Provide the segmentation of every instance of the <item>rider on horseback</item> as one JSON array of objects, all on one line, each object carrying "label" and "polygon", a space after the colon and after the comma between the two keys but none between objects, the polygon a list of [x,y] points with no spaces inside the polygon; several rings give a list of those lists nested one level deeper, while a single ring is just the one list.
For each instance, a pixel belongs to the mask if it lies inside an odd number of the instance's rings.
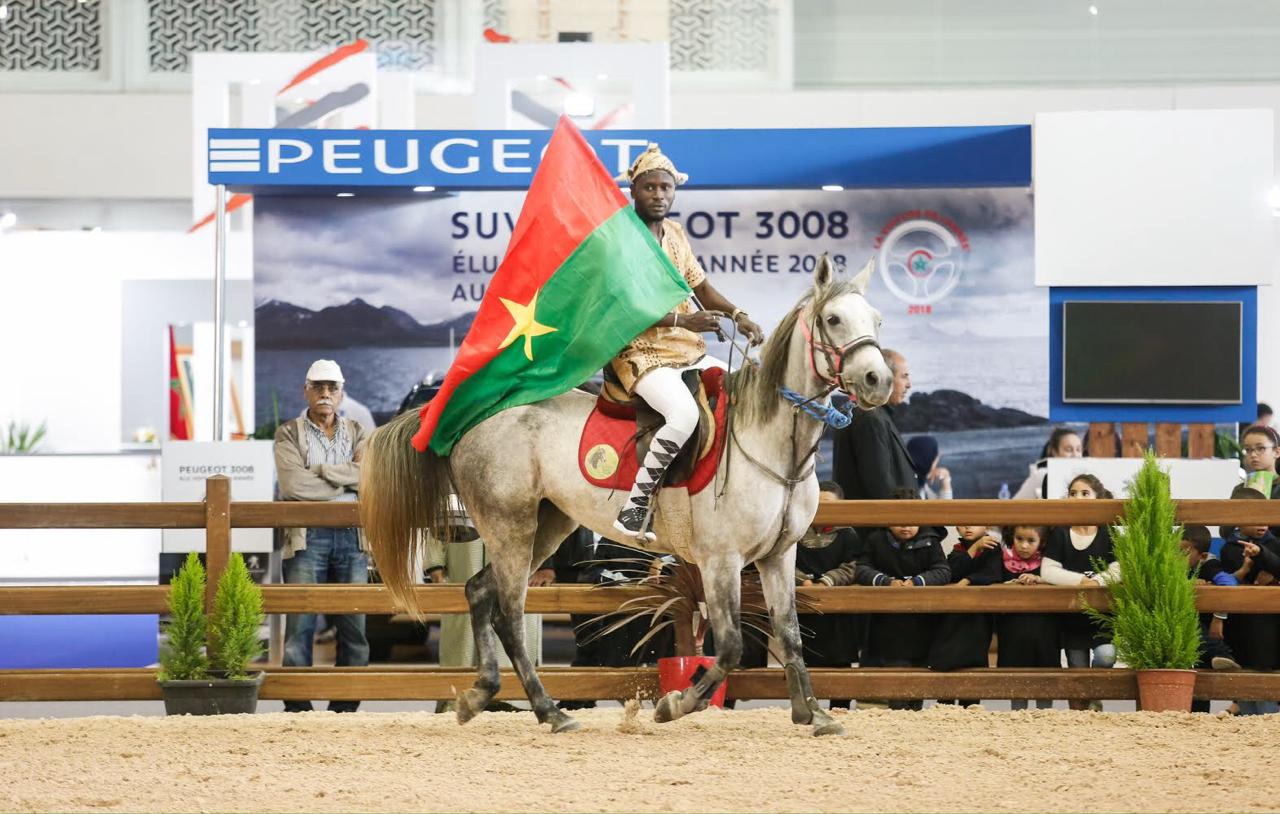
[{"label": "rider on horseback", "polygon": [[706,345],[700,334],[719,331],[722,317],[729,317],[755,346],[765,338],[759,326],[712,287],[691,248],[682,225],[666,217],[675,198],[675,188],[688,178],[652,143],[619,180],[629,180],[636,213],[644,221],[706,310],[700,310],[688,299],[635,339],[610,362],[611,371],[627,394],[639,396],[665,420],[656,432],[640,467],[628,499],[613,526],[629,536],[652,541],[657,537],[645,526],[652,494],[673,459],[698,426],[698,406],[680,376],[687,369],[724,365],[706,354]]}]

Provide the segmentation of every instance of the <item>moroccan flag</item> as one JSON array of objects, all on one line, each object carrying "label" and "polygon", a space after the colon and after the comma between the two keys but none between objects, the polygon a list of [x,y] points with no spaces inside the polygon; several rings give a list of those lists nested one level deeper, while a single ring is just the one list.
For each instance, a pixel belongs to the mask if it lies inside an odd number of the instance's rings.
[{"label": "moroccan flag", "polygon": [[690,295],[691,291],[575,126],[562,116],[534,176],[505,256],[489,283],[475,319],[437,395],[421,410],[421,427],[411,442],[420,453],[430,448],[443,457],[469,428],[504,409],[543,400],[570,390],[596,373],[633,339]]},{"label": "moroccan flag", "polygon": [[170,377],[169,388],[169,438],[173,440],[190,440],[187,418],[183,407],[173,326],[169,326],[169,373]]}]

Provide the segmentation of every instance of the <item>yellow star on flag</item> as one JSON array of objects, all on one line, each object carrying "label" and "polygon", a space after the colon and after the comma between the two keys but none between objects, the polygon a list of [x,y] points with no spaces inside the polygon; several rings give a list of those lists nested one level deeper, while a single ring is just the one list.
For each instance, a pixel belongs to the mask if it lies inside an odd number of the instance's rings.
[{"label": "yellow star on flag", "polygon": [[535,318],[536,306],[539,289],[527,305],[522,305],[517,302],[504,298],[499,298],[514,320],[514,324],[507,336],[499,345],[499,349],[503,349],[509,346],[519,337],[524,336],[524,353],[527,359],[533,361],[532,346],[532,338],[554,332],[558,329],[538,323]]}]

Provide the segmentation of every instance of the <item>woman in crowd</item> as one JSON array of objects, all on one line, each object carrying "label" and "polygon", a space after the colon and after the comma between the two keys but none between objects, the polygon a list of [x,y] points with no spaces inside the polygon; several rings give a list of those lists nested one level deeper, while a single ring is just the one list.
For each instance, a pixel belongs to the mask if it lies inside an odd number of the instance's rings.
[{"label": "woman in crowd", "polygon": [[1047,497],[1047,462],[1049,458],[1078,458],[1083,456],[1083,445],[1081,437],[1075,430],[1067,427],[1055,427],[1041,452],[1041,458],[1029,466],[1029,475],[1014,495],[1014,499],[1034,499]]},{"label": "woman in crowd", "polygon": [[[1055,668],[1060,666],[1057,621],[1053,615],[1040,613],[996,613],[995,627],[998,644],[998,667],[1041,668]],[[974,585],[1002,584],[1033,585],[1045,584],[1040,572],[1043,564],[1043,547],[1047,537],[1047,529],[1036,526],[1016,526],[1006,530],[1004,537],[1007,542],[999,544],[981,556],[969,581]],[[1028,699],[1011,699],[1011,707],[1016,710],[1027,709]],[[1052,699],[1038,699],[1035,706],[1042,709],[1052,708]]]},{"label": "woman in crowd", "polygon": [[[1104,525],[1060,527],[1050,530],[1042,561],[1041,578],[1048,584],[1087,587],[1094,587],[1120,580],[1120,574],[1108,528]],[[1065,651],[1069,668],[1109,668],[1115,664],[1115,647],[1102,631],[1085,615],[1078,613],[1062,616],[1059,623],[1061,648]],[[1112,495],[1094,475],[1082,474],[1070,481],[1067,497],[1071,499],[1111,499]],[[1097,702],[1070,701],[1071,709],[1085,709]],[[1098,572],[1095,562],[1107,563],[1107,569]]]},{"label": "woman in crowd", "polygon": [[933,436],[922,435],[914,437],[907,441],[906,446],[916,480],[917,488],[921,499],[952,499],[953,495],[950,471],[940,466],[939,444]]}]

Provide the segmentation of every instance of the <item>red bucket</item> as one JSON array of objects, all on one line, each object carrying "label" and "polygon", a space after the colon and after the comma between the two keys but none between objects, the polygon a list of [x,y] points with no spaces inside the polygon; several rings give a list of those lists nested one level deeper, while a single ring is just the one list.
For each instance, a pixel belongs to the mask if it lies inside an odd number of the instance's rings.
[{"label": "red bucket", "polygon": [[[700,666],[710,669],[716,662],[715,657],[701,656],[690,657],[666,657],[658,659],[658,671],[660,691],[662,695],[679,690],[686,690],[693,685],[693,675]],[[718,686],[710,701],[710,705],[723,708],[728,684],[727,679]]]}]

